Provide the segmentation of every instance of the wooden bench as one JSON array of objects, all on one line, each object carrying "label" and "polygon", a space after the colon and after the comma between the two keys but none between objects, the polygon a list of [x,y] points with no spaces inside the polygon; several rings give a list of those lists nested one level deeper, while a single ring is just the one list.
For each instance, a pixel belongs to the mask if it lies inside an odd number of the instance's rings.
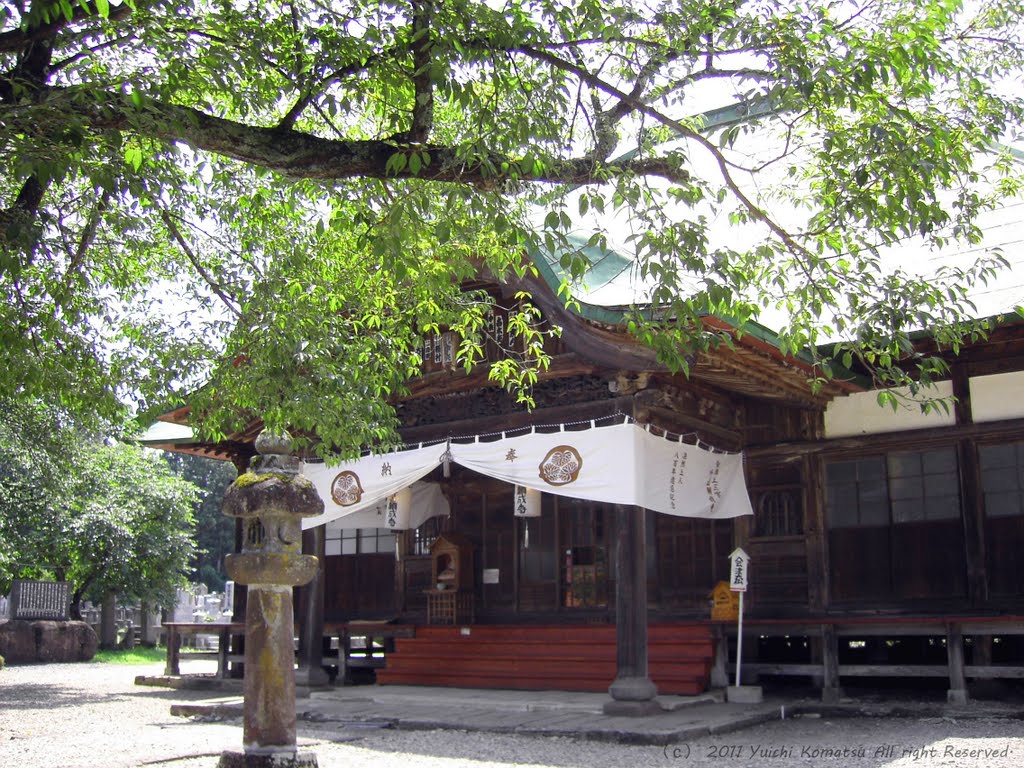
[{"label": "wooden bench", "polygon": [[[208,635],[218,637],[218,651],[188,653],[187,659],[216,659],[218,663],[216,676],[220,679],[231,678],[231,665],[244,665],[244,655],[231,652],[232,637],[245,637],[245,624],[240,622],[228,623],[207,623],[169,622],[164,624],[167,640],[167,656],[164,674],[170,676],[180,676],[181,646],[183,638],[187,636]],[[323,666],[337,667],[339,679],[346,681],[350,667],[383,667],[384,660],[373,657],[372,652],[369,658],[362,657],[359,649],[352,649],[352,638],[366,638],[371,650],[376,637],[387,640],[399,637],[412,637],[415,628],[410,625],[399,625],[382,622],[326,622],[324,628],[324,642],[338,647],[338,657],[324,657]],[[301,627],[296,625],[296,637],[300,634]]]},{"label": "wooden bench", "polygon": [[[386,662],[384,657],[392,650],[394,638],[409,638],[414,636],[415,626],[395,624],[384,621],[355,621],[351,622],[326,622],[324,628],[324,642],[337,647],[337,657],[324,656],[323,666],[337,668],[334,678],[344,683],[351,682],[351,670],[356,668],[369,669],[379,669],[384,667]],[[381,641],[379,645],[381,656],[376,656],[375,643]],[[363,646],[353,642],[358,639],[364,639]]]},{"label": "wooden bench", "polygon": [[184,636],[210,635],[218,638],[218,647],[216,652],[196,652],[188,654],[188,659],[216,659],[218,663],[217,678],[226,679],[229,675],[229,662],[241,659],[230,655],[231,636],[244,634],[244,623],[167,622],[162,625],[166,631],[166,640],[167,654],[164,674],[168,676],[180,676],[181,644]]},{"label": "wooden bench", "polygon": [[[938,616],[819,617],[799,619],[744,619],[744,638],[802,636],[821,641],[821,661],[814,663],[782,663],[742,662],[742,670],[757,675],[765,674],[807,676],[821,681],[823,702],[833,703],[840,698],[840,681],[842,677],[949,677],[948,702],[965,703],[968,699],[966,679],[1024,678],[1024,666],[1001,664],[964,664],[964,637],[987,638],[1006,635],[1024,635],[1024,616],[1008,615],[974,616],[960,615]],[[946,664],[839,664],[839,638],[852,639],[878,637],[938,636],[945,640]],[[727,685],[730,665],[727,639],[736,637],[736,624],[732,622],[712,622],[718,626],[718,640],[712,681],[714,685]]]}]

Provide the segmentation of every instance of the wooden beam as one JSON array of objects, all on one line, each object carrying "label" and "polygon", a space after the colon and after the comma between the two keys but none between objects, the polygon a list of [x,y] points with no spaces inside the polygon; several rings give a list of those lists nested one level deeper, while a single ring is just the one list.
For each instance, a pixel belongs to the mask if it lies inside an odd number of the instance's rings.
[{"label": "wooden beam", "polygon": [[407,444],[502,431],[512,431],[533,426],[600,419],[620,414],[633,415],[633,397],[624,397],[537,410],[497,415],[491,417],[450,421],[419,427],[407,427],[399,430],[402,440]]},{"label": "wooden beam", "polygon": [[849,456],[859,453],[876,453],[894,449],[920,449],[927,443],[948,443],[960,439],[974,439],[982,436],[1015,440],[1024,439],[1024,419],[1019,418],[998,422],[977,423],[845,437],[813,441],[795,441],[761,445],[747,445],[744,450],[749,458],[783,458],[812,453],[821,454],[841,454]]},{"label": "wooden beam", "polygon": [[[481,363],[468,373],[461,369],[431,372],[410,380],[408,386],[409,392],[401,398],[400,403],[424,398],[483,389],[501,389],[489,378],[490,364]],[[538,372],[538,381],[541,382],[576,376],[595,375],[606,369],[573,353],[565,353],[554,356],[549,367]]]},{"label": "wooden beam", "polygon": [[[950,668],[946,665],[868,664],[839,665],[837,670],[840,677],[947,677]],[[786,663],[748,662],[743,665],[744,669],[762,675],[820,676],[822,672],[822,665],[813,663]],[[1024,666],[1000,665],[964,665],[963,670],[965,679],[1024,679]]]},{"label": "wooden beam", "polygon": [[707,422],[697,417],[656,406],[643,406],[649,415],[651,423],[666,429],[679,432],[696,431],[702,437],[716,444],[716,448],[734,451],[742,449],[742,439],[739,433]]}]

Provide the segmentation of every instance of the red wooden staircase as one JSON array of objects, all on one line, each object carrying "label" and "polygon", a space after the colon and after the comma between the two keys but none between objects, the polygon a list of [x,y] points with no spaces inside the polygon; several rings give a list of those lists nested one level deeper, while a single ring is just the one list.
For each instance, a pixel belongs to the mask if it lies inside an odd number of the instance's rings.
[{"label": "red wooden staircase", "polygon": [[[418,626],[414,637],[396,639],[395,651],[388,654],[385,667],[377,671],[377,683],[533,690],[606,691],[616,675],[616,646],[614,625],[528,625]],[[656,624],[648,628],[649,674],[661,694],[696,695],[707,689],[714,653],[713,637],[709,626],[697,624]]]}]

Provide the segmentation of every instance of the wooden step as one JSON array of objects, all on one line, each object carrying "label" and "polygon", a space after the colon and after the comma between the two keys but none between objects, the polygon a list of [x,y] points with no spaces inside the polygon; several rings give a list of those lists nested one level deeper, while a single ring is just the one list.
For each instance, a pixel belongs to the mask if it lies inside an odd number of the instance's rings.
[{"label": "wooden step", "polygon": [[[491,640],[514,642],[538,642],[542,643],[559,642],[615,642],[617,628],[610,624],[582,624],[578,625],[489,625],[455,626],[416,626],[415,639],[425,639],[429,638],[474,640],[484,638]],[[701,642],[710,641],[712,637],[710,626],[701,624],[653,624],[648,627],[648,642],[680,642],[688,639]]]},{"label": "wooden step", "polygon": [[[399,653],[401,658],[453,659],[463,657],[470,651],[477,658],[499,659],[521,655],[527,655],[531,658],[615,659],[615,643],[602,644],[566,643],[556,645],[548,644],[539,644],[527,651],[523,644],[500,642],[474,643],[426,643],[404,640],[398,640],[393,653]],[[683,644],[649,644],[648,653],[650,659],[684,662],[705,659],[708,645],[689,641]]]},{"label": "wooden step", "polygon": [[[414,638],[397,638],[395,651],[387,655],[386,667],[377,672],[377,683],[545,690],[607,691],[616,674],[616,637],[614,625],[485,625],[465,627],[417,627]],[[662,694],[694,695],[706,690],[714,652],[711,630],[707,625],[660,624],[649,627],[649,674]]]},{"label": "wooden step", "polygon": [[[616,670],[615,658],[598,660],[509,658],[499,660],[480,658],[468,658],[448,659],[442,665],[425,658],[415,660],[392,657],[384,671],[389,673],[395,671],[423,674],[447,674],[451,675],[492,673],[498,676],[518,675],[523,676],[561,676],[577,678],[597,676],[614,678]],[[708,662],[703,660],[685,663],[648,663],[650,676],[668,679],[683,679],[693,677],[702,677],[709,672]]]}]

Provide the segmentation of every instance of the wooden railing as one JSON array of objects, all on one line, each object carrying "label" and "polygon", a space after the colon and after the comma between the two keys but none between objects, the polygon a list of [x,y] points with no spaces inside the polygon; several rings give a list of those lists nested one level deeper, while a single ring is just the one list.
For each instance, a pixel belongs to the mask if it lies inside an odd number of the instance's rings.
[{"label": "wooden railing", "polygon": [[[964,637],[985,638],[1007,635],[1024,635],[1024,616],[1009,615],[971,616],[946,616],[893,616],[827,617],[808,619],[746,619],[743,626],[745,639],[761,637],[804,637],[820,640],[821,660],[813,663],[777,663],[743,660],[740,674],[810,676],[821,683],[823,701],[833,702],[839,698],[841,677],[949,677],[948,701],[961,704],[968,699],[966,679],[1024,678],[1024,666],[1005,664],[965,664]],[[839,639],[915,637],[938,636],[945,639],[946,664],[913,664],[895,663],[839,664]],[[718,641],[712,685],[726,685],[734,664],[729,659],[728,639],[736,637],[736,624],[732,622],[715,622],[718,626]]]}]

